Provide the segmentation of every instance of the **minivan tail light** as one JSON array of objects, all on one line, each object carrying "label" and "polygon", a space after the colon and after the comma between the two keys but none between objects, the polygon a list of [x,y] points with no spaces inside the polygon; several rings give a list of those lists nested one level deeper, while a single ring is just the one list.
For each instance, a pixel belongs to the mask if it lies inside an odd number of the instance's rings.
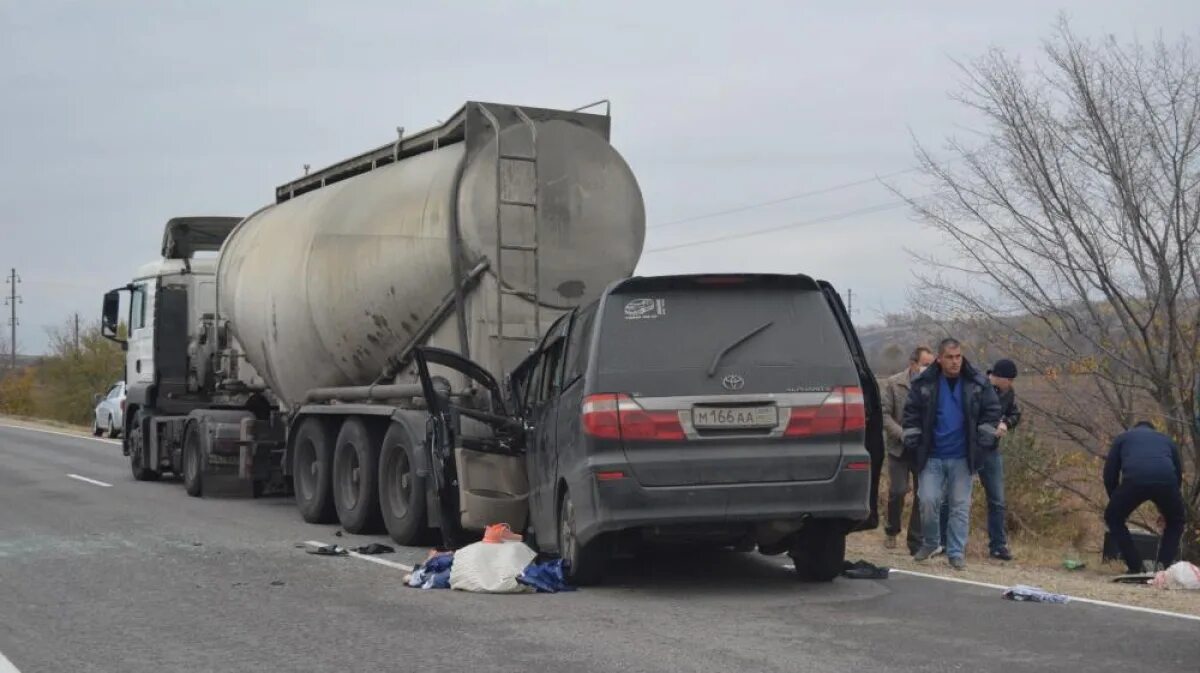
[{"label": "minivan tail light", "polygon": [[820,406],[794,407],[784,436],[793,437],[804,437],[841,434],[858,431],[865,429],[865,414],[863,393],[860,387],[854,386],[834,387]]},{"label": "minivan tail light", "polygon": [[643,409],[630,395],[605,393],[588,396],[584,401],[582,409],[582,423],[585,433],[591,436],[604,439],[619,439],[631,441],[659,440],[664,441],[676,441],[686,439],[677,411],[656,411]]}]

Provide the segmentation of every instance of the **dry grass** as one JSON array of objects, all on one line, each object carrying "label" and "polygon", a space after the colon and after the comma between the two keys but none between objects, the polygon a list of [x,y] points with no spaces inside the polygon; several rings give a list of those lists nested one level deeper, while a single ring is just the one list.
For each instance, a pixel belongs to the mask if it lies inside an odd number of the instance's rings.
[{"label": "dry grass", "polygon": [[91,430],[87,427],[53,420],[0,414],[0,423],[22,427],[47,429],[85,436],[91,436]]}]

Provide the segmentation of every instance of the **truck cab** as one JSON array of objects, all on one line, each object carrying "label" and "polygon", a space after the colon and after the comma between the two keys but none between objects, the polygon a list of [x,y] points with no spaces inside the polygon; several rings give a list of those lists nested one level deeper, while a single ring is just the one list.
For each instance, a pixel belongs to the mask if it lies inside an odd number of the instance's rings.
[{"label": "truck cab", "polygon": [[[105,337],[122,344],[126,354],[127,403],[123,429],[123,452],[131,458],[134,474],[139,479],[154,478],[170,456],[146,456],[146,437],[151,436],[150,422],[154,417],[184,414],[211,405],[212,363],[201,351],[208,327],[204,321],[215,314],[216,294],[216,251],[241,219],[236,217],[176,217],[166,223],[162,246],[162,257],[141,267],[130,283],[105,294],[101,327]],[[127,339],[118,335],[122,303],[126,304]],[[121,294],[128,294],[128,301],[122,302]]]}]

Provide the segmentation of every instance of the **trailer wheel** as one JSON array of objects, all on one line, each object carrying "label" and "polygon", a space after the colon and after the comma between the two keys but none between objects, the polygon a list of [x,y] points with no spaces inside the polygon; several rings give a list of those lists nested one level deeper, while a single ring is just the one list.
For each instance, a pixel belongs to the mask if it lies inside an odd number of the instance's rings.
[{"label": "trailer wheel", "polygon": [[352,417],[344,422],[336,440],[333,461],[332,483],[335,507],[342,527],[349,533],[374,533],[382,528],[377,481],[379,452],[382,439],[362,418]]},{"label": "trailer wheel", "polygon": [[319,418],[309,417],[300,423],[293,447],[293,471],[295,499],[303,519],[309,523],[333,523],[338,520],[332,495],[332,465],[334,437],[330,427]]},{"label": "trailer wheel", "polygon": [[146,450],[143,428],[144,422],[143,414],[139,408],[133,419],[128,432],[128,441],[131,472],[136,481],[157,481],[160,475],[158,471],[144,466],[144,454]]},{"label": "trailer wheel", "polygon": [[201,497],[203,493],[203,466],[204,460],[199,422],[188,422],[185,432],[182,461],[183,465],[183,480],[186,493],[193,497]]},{"label": "trailer wheel", "polygon": [[383,440],[379,458],[379,500],[383,521],[390,536],[397,544],[408,546],[420,545],[429,537],[426,506],[426,479],[417,472],[415,454],[409,434],[400,423],[392,423]]}]

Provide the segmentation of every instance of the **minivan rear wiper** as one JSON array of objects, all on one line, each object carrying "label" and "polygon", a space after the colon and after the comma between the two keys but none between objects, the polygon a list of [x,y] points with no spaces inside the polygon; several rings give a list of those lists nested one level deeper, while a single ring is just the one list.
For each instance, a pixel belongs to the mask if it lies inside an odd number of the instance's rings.
[{"label": "minivan rear wiper", "polygon": [[722,358],[732,350],[773,325],[773,321],[769,321],[735,340],[716,354],[707,373],[707,377],[713,377]]}]

